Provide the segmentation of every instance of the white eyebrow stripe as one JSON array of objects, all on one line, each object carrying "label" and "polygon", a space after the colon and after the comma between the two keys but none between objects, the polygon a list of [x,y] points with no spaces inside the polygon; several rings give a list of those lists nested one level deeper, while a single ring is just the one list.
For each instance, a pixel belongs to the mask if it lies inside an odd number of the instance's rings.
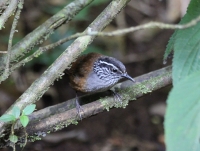
[{"label": "white eyebrow stripe", "polygon": [[119,68],[112,64],[104,61],[100,60],[100,63],[103,63],[109,66],[113,66],[112,67],[119,70],[120,72]]},{"label": "white eyebrow stripe", "polygon": [[123,73],[119,68],[112,64],[101,60],[99,60],[99,62],[107,65],[113,67],[113,68],[118,70],[121,74]]}]

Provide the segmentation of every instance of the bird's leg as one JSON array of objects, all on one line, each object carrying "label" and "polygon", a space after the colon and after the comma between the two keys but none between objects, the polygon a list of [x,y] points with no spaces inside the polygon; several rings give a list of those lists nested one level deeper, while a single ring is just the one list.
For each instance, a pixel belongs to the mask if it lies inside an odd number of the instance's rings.
[{"label": "bird's leg", "polygon": [[79,99],[76,91],[76,107],[77,113],[80,118],[80,120],[82,120],[81,111],[84,112],[79,102]]},{"label": "bird's leg", "polygon": [[122,105],[122,101],[123,99],[119,93],[118,95],[118,93],[111,90],[108,90],[109,92],[113,94],[114,98],[114,100],[120,102]]}]

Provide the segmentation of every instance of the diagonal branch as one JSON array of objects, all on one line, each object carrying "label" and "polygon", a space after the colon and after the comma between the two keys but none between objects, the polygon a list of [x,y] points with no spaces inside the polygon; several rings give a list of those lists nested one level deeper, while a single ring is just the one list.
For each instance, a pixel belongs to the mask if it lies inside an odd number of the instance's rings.
[{"label": "diagonal branch", "polygon": [[[130,100],[135,100],[145,95],[153,92],[159,89],[169,85],[172,83],[171,71],[171,66],[167,67],[163,68],[143,75],[135,78],[136,82],[134,85],[131,81],[127,81],[120,83],[113,88],[121,90],[117,92],[123,97],[123,104],[119,103],[120,102],[115,102],[113,96],[107,96],[106,93],[96,94],[85,96],[78,99],[85,100],[93,100],[94,101],[82,106],[84,111],[83,118],[87,118],[91,116],[99,113],[109,109],[113,107],[121,107],[125,108]],[[33,137],[34,138],[39,138],[46,135],[48,133],[52,132],[57,131],[66,127],[71,124],[77,124],[79,119],[79,115],[78,117],[75,106],[75,99],[71,99],[63,103],[46,108],[33,113],[29,116],[30,122],[28,126],[26,127],[26,131],[29,137],[29,141],[34,141]],[[19,129],[15,132],[21,141],[18,143],[23,143],[24,133],[24,129]],[[6,144],[0,144],[0,146],[4,146]]]}]

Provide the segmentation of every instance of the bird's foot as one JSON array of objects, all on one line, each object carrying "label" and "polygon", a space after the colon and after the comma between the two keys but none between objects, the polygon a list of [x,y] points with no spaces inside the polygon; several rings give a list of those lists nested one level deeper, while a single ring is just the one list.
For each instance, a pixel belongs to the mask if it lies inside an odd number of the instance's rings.
[{"label": "bird's foot", "polygon": [[81,112],[84,112],[83,108],[81,106],[78,101],[78,99],[76,99],[76,108],[78,116],[79,116],[80,120],[82,120]]},{"label": "bird's foot", "polygon": [[120,102],[122,106],[122,101],[123,99],[120,94],[111,90],[109,90],[113,95],[114,96],[114,100]]}]

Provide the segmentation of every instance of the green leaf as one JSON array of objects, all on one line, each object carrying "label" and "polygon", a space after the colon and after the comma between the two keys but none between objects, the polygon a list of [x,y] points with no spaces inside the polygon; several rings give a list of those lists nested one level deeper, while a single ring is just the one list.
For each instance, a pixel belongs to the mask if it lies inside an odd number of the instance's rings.
[{"label": "green leaf", "polygon": [[16,117],[14,118],[19,118],[20,114],[20,109],[16,106],[14,106],[12,110],[12,114]]},{"label": "green leaf", "polygon": [[[173,68],[172,72],[173,84],[175,84],[190,74],[196,71],[200,70],[200,58],[199,60],[200,54],[200,22],[195,25],[195,26],[182,30],[180,30],[176,31],[174,45],[174,51]],[[181,21],[181,25],[183,23],[187,23],[193,19],[200,15],[200,0],[192,0],[190,3],[186,14]]]},{"label": "green leaf", "polygon": [[26,115],[28,115],[32,113],[35,109],[36,105],[35,104],[31,104],[27,106],[23,109],[23,114]]},{"label": "green leaf", "polygon": [[200,72],[197,72],[181,81],[176,85],[174,87],[171,92],[167,101],[167,109],[166,113],[164,127],[165,125],[165,132],[167,151],[200,151],[200,82],[199,78],[200,76]]},{"label": "green leaf", "polygon": [[5,114],[0,117],[0,121],[6,122],[15,121],[16,119],[14,115],[6,114]]},{"label": "green leaf", "polygon": [[175,31],[172,36],[171,36],[169,41],[168,42],[165,52],[163,61],[164,63],[164,65],[167,61],[168,56],[171,54],[174,48],[174,43],[177,31]]},{"label": "green leaf", "polygon": [[28,116],[24,115],[20,116],[20,121],[24,128],[25,127],[26,127],[29,121],[29,120]]},{"label": "green leaf", "polygon": [[14,143],[16,143],[18,141],[18,137],[15,135],[10,135],[9,138],[10,141]]}]

